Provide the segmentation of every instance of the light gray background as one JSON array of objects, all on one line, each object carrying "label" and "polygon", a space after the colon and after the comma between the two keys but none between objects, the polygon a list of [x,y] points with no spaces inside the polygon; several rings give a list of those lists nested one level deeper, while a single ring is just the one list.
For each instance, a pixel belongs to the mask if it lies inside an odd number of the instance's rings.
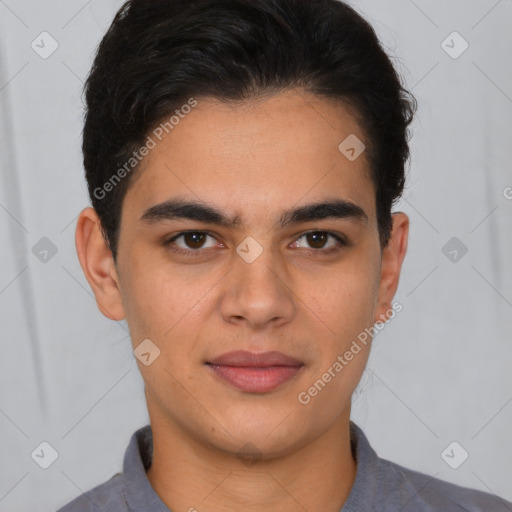
[{"label": "light gray background", "polygon": [[[511,383],[512,241],[512,185],[512,0],[366,0],[352,2],[373,24],[387,48],[401,60],[400,68],[420,105],[414,129],[410,175],[405,196],[396,209],[407,212],[411,220],[409,247],[396,298],[404,308],[375,339],[372,356],[354,402],[353,418],[364,429],[378,454],[404,465],[456,483],[493,492],[512,501],[512,387]],[[121,470],[123,453],[133,431],[148,422],[141,379],[131,350],[126,324],[109,321],[99,313],[75,254],[74,231],[77,213],[88,204],[80,152],[82,121],[81,87],[92,61],[93,52],[122,2],[110,0],[74,1],[1,0],[0,5],[0,226],[1,248],[0,285],[1,344],[0,367],[0,511],[50,512]],[[58,459],[45,471],[32,460],[31,452],[44,440],[58,450]],[[469,457],[457,470],[449,467],[440,454],[454,440],[469,452]],[[30,46],[43,30],[49,32],[60,47],[44,60]],[[440,45],[455,30],[469,43],[469,48],[455,60]],[[58,250],[45,264],[31,250],[42,237],[48,237]],[[469,249],[457,262],[450,261],[441,249],[454,236]],[[462,41],[448,41],[456,52]]]}]

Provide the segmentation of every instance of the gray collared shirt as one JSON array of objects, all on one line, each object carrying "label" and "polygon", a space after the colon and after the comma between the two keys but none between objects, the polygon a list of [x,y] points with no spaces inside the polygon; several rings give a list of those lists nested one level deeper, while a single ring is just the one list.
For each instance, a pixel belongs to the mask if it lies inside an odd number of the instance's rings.
[{"label": "gray collared shirt", "polygon": [[[350,426],[352,447],[357,461],[356,479],[349,495],[340,512],[462,512],[512,512],[512,503],[494,495],[452,484],[406,468],[387,460],[380,458],[372,448],[363,432],[355,423],[351,422]],[[122,473],[118,473],[109,480],[78,497],[56,512],[171,512],[152,487],[146,475],[146,469],[151,465],[153,444],[151,426],[147,425],[134,432],[125,453]],[[190,506],[194,507],[193,499]]]}]

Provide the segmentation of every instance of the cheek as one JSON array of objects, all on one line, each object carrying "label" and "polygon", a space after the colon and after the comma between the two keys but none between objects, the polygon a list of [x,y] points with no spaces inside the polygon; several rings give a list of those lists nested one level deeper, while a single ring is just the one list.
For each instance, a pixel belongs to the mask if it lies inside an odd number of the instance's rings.
[{"label": "cheek", "polygon": [[314,313],[313,318],[317,319],[319,325],[338,340],[345,340],[356,335],[366,327],[373,324],[373,317],[378,291],[378,278],[377,269],[366,261],[362,260],[349,266],[334,268],[330,271],[324,273],[322,279],[308,278],[302,285],[305,305]]},{"label": "cheek", "polygon": [[305,399],[314,412],[313,416],[327,423],[334,421],[342,408],[350,403],[351,397],[363,373],[368,360],[371,344],[370,329],[373,325],[373,314],[375,306],[377,285],[374,271],[365,266],[360,268],[354,267],[349,271],[339,271],[327,281],[323,289],[316,289],[314,294],[309,295],[308,303],[315,314],[311,316],[319,327],[316,331],[317,358],[311,367],[310,378],[302,392],[302,405]]},{"label": "cheek", "polygon": [[146,338],[159,340],[166,331],[172,328],[174,317],[180,313],[176,311],[176,306],[183,303],[175,297],[179,292],[179,286],[172,282],[163,268],[153,265],[149,259],[137,257],[135,251],[130,259],[125,258],[120,276],[123,304],[134,345]]},{"label": "cheek", "polygon": [[204,328],[204,309],[206,302],[200,300],[205,292],[198,289],[191,291],[186,289],[184,280],[164,271],[160,272],[157,267],[147,268],[145,273],[140,272],[140,267],[126,288],[126,299],[129,304],[127,315],[134,350],[146,339],[151,340],[150,350],[158,354],[148,366],[140,359],[136,360],[139,370],[152,399],[177,409],[183,396],[183,386],[190,392],[199,393],[194,380],[194,369],[198,361],[190,356],[196,352],[196,346]]},{"label": "cheek", "polygon": [[164,264],[150,265],[139,264],[131,267],[130,275],[132,278],[127,282],[123,292],[126,316],[129,325],[134,347],[147,338],[153,341],[161,351],[161,358],[169,367],[174,368],[174,361],[188,361],[206,326],[205,319],[211,304],[209,295],[218,279],[195,279],[192,287],[190,279],[178,273],[176,269]]}]

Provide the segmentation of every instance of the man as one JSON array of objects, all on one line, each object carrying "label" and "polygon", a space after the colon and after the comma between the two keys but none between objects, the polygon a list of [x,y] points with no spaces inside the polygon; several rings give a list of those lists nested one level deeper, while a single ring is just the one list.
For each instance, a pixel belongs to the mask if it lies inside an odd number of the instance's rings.
[{"label": "man", "polygon": [[405,213],[390,211],[404,188],[404,168],[408,158],[408,129],[415,106],[369,25],[351,7],[335,0],[229,0],[152,1],[134,0],[123,4],[99,47],[86,87],[87,112],[83,140],[84,163],[92,205],[80,214],[76,234],[78,257],[102,313],[115,321],[126,318],[145,388],[150,424],[134,433],[125,456],[123,472],[71,502],[59,511],[285,511],[506,511],[512,505],[496,496],[446,483],[379,458],[350,416],[351,397],[364,370],[371,346],[371,329],[392,317],[399,305],[393,301],[407,247],[409,220]]}]

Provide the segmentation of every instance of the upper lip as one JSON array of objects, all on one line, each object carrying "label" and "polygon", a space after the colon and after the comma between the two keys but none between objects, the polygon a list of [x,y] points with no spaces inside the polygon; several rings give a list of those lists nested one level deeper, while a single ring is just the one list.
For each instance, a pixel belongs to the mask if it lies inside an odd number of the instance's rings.
[{"label": "upper lip", "polygon": [[297,359],[277,351],[272,351],[257,353],[241,350],[236,351],[227,352],[211,360],[207,360],[207,364],[224,366],[247,367],[259,367],[282,366],[301,366],[304,364],[299,360]]}]

